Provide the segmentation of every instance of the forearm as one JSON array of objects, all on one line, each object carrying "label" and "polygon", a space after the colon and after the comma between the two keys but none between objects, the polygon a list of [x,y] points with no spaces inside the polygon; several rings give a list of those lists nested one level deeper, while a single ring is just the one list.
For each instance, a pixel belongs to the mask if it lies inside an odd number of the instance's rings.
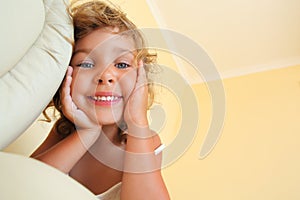
[{"label": "forearm", "polygon": [[99,133],[95,133],[88,131],[80,131],[80,133],[76,132],[73,133],[50,148],[40,154],[33,156],[34,158],[50,165],[56,168],[65,173],[69,173],[73,167],[81,158],[87,151],[90,146],[94,143],[97,138],[95,135]]},{"label": "forearm", "polygon": [[136,129],[129,130],[129,134],[127,139],[126,150],[126,154],[124,162],[124,172],[122,182],[121,199],[126,200],[130,199],[131,200],[139,199],[148,200],[166,200],[170,199],[168,193],[168,192],[161,175],[161,154],[157,155],[154,154],[154,150],[160,145],[160,141],[158,136],[150,136],[152,133],[148,128],[142,128],[139,132],[139,134],[147,135],[151,137],[144,138],[136,137],[131,135],[130,131],[139,131]]}]

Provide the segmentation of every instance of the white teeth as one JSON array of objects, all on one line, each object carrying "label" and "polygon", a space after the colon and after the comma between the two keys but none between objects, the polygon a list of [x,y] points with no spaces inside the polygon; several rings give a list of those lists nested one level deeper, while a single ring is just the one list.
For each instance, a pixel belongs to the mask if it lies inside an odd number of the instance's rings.
[{"label": "white teeth", "polygon": [[120,97],[114,96],[96,96],[92,97],[93,100],[98,101],[113,101],[118,99]]}]

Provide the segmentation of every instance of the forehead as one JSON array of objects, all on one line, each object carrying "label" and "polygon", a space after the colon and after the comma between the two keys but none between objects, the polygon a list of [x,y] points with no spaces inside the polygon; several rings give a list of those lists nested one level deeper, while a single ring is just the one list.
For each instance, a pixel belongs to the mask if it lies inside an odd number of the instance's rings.
[{"label": "forehead", "polygon": [[133,38],[130,34],[129,32],[115,33],[117,32],[112,31],[112,29],[100,28],[102,29],[96,29],[84,37],[78,40],[75,44],[75,48],[74,50],[75,52],[82,49],[89,49],[90,52],[94,51],[103,50],[108,50],[110,49],[116,51],[121,50],[134,51],[135,49],[135,44]]}]

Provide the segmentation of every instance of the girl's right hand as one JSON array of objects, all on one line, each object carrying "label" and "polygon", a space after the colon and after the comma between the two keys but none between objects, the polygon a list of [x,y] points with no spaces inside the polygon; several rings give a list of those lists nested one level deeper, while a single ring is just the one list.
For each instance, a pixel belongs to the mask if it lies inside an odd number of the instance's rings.
[{"label": "girl's right hand", "polygon": [[77,107],[72,98],[71,93],[71,87],[73,67],[69,67],[66,74],[65,78],[60,90],[61,110],[65,117],[75,124],[76,130],[71,134],[67,137],[63,138],[59,135],[55,127],[54,126],[49,135],[42,145],[31,156],[56,168],[63,172],[68,174],[76,164],[84,155],[97,140],[99,136],[101,131],[101,127],[90,119],[82,110]]},{"label": "girl's right hand", "polygon": [[80,131],[89,131],[97,134],[98,132],[98,136],[99,136],[101,129],[101,125],[96,123],[88,117],[84,111],[77,107],[72,98],[71,94],[71,90],[72,76],[73,69],[70,65],[67,70],[66,74],[61,90],[61,98],[62,108],[61,108],[63,113],[70,121],[74,123],[77,132]]}]

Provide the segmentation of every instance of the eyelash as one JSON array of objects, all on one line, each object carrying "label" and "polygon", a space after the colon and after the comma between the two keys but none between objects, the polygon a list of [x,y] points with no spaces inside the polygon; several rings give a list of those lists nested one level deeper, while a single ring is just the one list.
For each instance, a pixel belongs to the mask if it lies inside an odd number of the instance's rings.
[{"label": "eyelash", "polygon": [[92,63],[87,62],[83,62],[76,65],[76,66],[84,68],[90,68],[94,67],[94,64]]},{"label": "eyelash", "polygon": [[[77,67],[88,68],[93,68],[94,66],[94,64],[89,62],[83,62],[81,63],[80,63],[76,65]],[[119,69],[125,69],[131,66],[130,64],[123,62],[118,62],[120,63],[116,63],[114,66]]]},{"label": "eyelash", "polygon": [[[131,66],[130,64],[123,62],[119,62],[121,63],[115,63],[117,64],[113,65],[119,69],[123,69],[127,68]],[[125,68],[124,66],[125,64]],[[121,65],[121,66],[120,67],[120,65]]]}]

